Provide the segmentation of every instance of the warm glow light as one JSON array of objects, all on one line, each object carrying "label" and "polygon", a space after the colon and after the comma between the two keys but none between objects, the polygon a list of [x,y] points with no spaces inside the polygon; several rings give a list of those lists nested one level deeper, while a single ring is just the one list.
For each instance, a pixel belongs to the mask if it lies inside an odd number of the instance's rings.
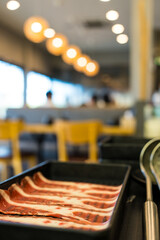
[{"label": "warm glow light", "polygon": [[42,25],[38,22],[34,22],[33,24],[32,22],[31,29],[34,33],[38,33],[41,32],[42,28]]},{"label": "warm glow light", "polygon": [[128,36],[125,34],[122,34],[118,35],[116,39],[119,44],[124,44],[128,42]]},{"label": "warm glow light", "polygon": [[48,24],[46,20],[40,17],[32,17],[28,19],[27,19],[25,23],[24,24],[24,33],[27,38],[31,41],[37,43],[38,43],[42,42],[45,38],[44,33],[43,35],[44,31],[44,30],[48,28]]},{"label": "warm glow light", "polygon": [[63,40],[61,38],[57,37],[56,38],[52,40],[52,45],[57,48],[60,48],[63,44]]},{"label": "warm glow light", "polygon": [[99,0],[102,2],[109,2],[111,0]]},{"label": "warm glow light", "polygon": [[86,55],[80,55],[74,62],[74,68],[78,71],[83,71],[85,67],[86,66],[88,61],[89,61],[89,57]]},{"label": "warm glow light", "polygon": [[6,3],[8,4],[6,5],[9,10],[15,10],[19,8],[20,7],[20,3],[18,1],[12,0]]},{"label": "warm glow light", "polygon": [[118,12],[114,10],[111,10],[106,13],[106,18],[111,21],[114,21],[118,19],[119,17],[119,13]]},{"label": "warm glow light", "polygon": [[89,72],[94,72],[96,68],[95,64],[93,62],[89,62],[86,67],[86,70]]},{"label": "warm glow light", "polygon": [[124,30],[124,26],[121,24],[116,24],[112,26],[112,32],[116,34],[121,34]]},{"label": "warm glow light", "polygon": [[55,30],[51,28],[48,28],[44,30],[44,36],[47,38],[53,38],[55,35]]},{"label": "warm glow light", "polygon": [[57,56],[63,54],[63,53],[65,50],[68,44],[68,40],[67,39],[64,35],[60,34],[55,34],[55,36],[54,37],[47,40],[46,43],[46,47],[48,51],[52,54],[57,55]]},{"label": "warm glow light", "polygon": [[66,50],[62,56],[62,57],[64,61],[65,62],[69,64],[73,64],[73,62],[77,59],[80,54],[80,50],[77,46],[71,45],[73,46],[69,46]]},{"label": "warm glow light", "polygon": [[76,57],[77,55],[77,51],[73,48],[69,48],[71,49],[68,49],[66,53],[68,57],[72,59]]},{"label": "warm glow light", "polygon": [[87,62],[87,59],[85,57],[81,57],[77,59],[77,64],[81,67],[82,67],[86,66]]},{"label": "warm glow light", "polygon": [[93,60],[92,60],[88,62],[85,69],[84,73],[88,76],[92,77],[96,75],[99,71],[99,66],[97,62]]}]

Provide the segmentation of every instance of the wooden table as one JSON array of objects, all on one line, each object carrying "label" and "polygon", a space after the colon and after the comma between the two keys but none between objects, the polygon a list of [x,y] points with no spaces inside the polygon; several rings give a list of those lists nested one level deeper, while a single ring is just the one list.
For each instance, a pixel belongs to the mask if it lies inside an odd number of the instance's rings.
[{"label": "wooden table", "polygon": [[[48,133],[53,134],[57,132],[56,125],[52,124],[53,125],[41,124],[24,124],[23,132],[27,132],[41,134],[41,133],[46,134]],[[117,126],[103,125],[101,130],[101,134],[112,135],[134,135],[135,131],[135,129],[133,128],[127,128],[119,126]]]},{"label": "wooden table", "polygon": [[42,134],[53,133],[57,134],[56,133],[56,128],[54,124],[50,125],[44,124],[24,124],[24,126],[22,130],[22,132],[26,132],[38,134]]},{"label": "wooden table", "polygon": [[135,129],[130,127],[130,128],[123,127],[119,126],[115,126],[103,125],[102,128],[102,134],[111,135],[134,135],[135,131]]},{"label": "wooden table", "polygon": [[[57,135],[58,127],[57,129],[56,124],[46,125],[48,124],[24,124],[24,126],[22,132],[23,132],[40,135],[51,134]],[[130,136],[134,135],[134,129],[130,128],[126,128],[118,126],[115,126],[103,125],[99,134],[100,135],[113,135],[118,136],[118,135],[122,136],[127,135],[125,136]],[[38,156],[39,162],[41,162],[41,144],[43,140],[43,136],[39,136],[41,137],[37,137],[37,142],[39,147]]]}]

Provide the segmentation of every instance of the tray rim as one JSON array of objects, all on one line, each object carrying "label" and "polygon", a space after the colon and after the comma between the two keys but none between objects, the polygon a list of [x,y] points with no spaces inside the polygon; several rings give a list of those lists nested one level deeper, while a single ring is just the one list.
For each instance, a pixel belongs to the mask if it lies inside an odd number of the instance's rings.
[{"label": "tray rim", "polygon": [[[72,229],[58,228],[54,227],[44,226],[29,224],[9,222],[4,222],[0,220],[0,226],[12,226],[12,227],[16,226],[21,228],[38,230],[53,231],[59,232],[63,230],[64,232],[75,233],[83,235],[87,235],[91,237],[93,236],[94,237],[106,234],[106,231],[110,231],[111,227],[115,220],[116,216],[117,209],[119,209],[119,205],[126,190],[127,184],[130,176],[131,170],[131,166],[128,164],[117,164],[108,163],[104,164],[98,164],[99,166],[104,167],[110,167],[108,166],[115,167],[126,168],[126,172],[124,176],[123,181],[122,187],[115,206],[110,220],[108,225],[107,225],[105,229],[101,230],[93,231],[86,230]],[[7,184],[11,182],[11,184],[15,183],[14,180],[18,179],[20,176],[20,180],[21,179],[28,174],[36,172],[36,170],[46,165],[51,163],[58,164],[71,164],[78,165],[78,164],[82,165],[87,163],[67,162],[56,162],[52,160],[48,160],[39,164],[34,167],[24,171],[21,173],[12,177],[7,179],[4,181],[0,183],[0,187]],[[93,166],[91,165],[97,166],[97,164],[95,163],[88,163],[87,166]]]}]

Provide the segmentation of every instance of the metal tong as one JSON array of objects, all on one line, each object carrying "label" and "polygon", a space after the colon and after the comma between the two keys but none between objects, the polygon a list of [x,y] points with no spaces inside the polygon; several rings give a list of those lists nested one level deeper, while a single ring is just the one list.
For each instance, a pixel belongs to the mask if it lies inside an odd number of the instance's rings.
[{"label": "metal tong", "polygon": [[141,152],[140,157],[140,167],[142,172],[146,179],[146,201],[144,205],[144,215],[145,235],[145,239],[148,240],[159,240],[159,225],[158,214],[157,205],[153,202],[152,189],[152,182],[156,184],[156,180],[153,174],[152,173],[150,166],[150,160],[151,154],[153,150],[158,143],[160,143],[160,138],[156,138],[146,143]]}]

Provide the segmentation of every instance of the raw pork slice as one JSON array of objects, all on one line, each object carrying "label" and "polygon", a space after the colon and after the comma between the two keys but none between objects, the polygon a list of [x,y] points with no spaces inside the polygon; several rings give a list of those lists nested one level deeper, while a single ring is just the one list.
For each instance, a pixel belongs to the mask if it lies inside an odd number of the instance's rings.
[{"label": "raw pork slice", "polygon": [[23,178],[19,184],[13,184],[6,190],[0,189],[0,221],[6,222],[15,222],[27,224],[33,224],[54,227],[73,228],[87,230],[102,230],[107,227],[118,198],[122,185],[118,186],[111,186],[89,183],[61,181],[50,180],[46,178],[39,171],[31,177],[27,176]]},{"label": "raw pork slice", "polygon": [[65,221],[61,219],[48,217],[29,216],[25,216],[7,215],[0,215],[0,222],[9,222],[33,225],[38,225],[47,227],[64,228],[68,228],[86,230],[96,230],[96,231],[105,229],[107,225],[105,224],[98,225],[86,224],[77,223]]}]

